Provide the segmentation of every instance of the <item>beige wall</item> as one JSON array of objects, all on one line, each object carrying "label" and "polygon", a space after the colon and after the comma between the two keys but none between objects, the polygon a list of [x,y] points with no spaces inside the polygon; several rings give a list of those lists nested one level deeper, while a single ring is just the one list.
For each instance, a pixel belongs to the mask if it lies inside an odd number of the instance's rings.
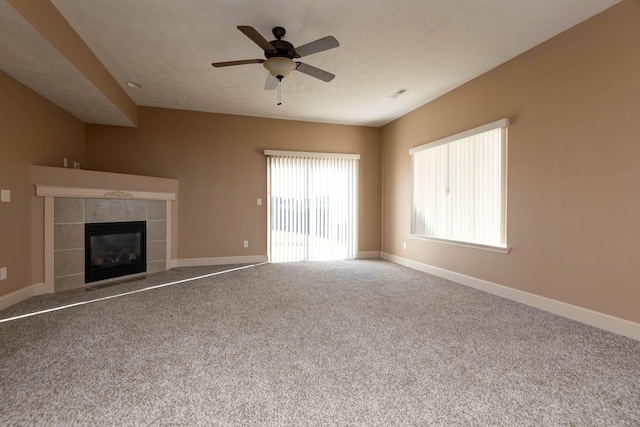
[{"label": "beige wall", "polygon": [[[640,323],[640,45],[640,1],[627,0],[388,125],[382,129],[383,165],[383,251],[388,253],[630,320]],[[510,117],[508,171],[508,243],[513,251],[508,255],[410,239],[410,148],[499,119]],[[403,251],[402,243],[407,241],[408,249]]]},{"label": "beige wall", "polygon": [[[86,140],[87,164],[90,169],[179,179],[180,188],[178,199],[178,244],[177,255],[178,259],[263,255],[267,253],[266,166],[265,149],[351,153],[360,153],[359,224],[359,251],[378,251],[380,247],[380,130],[374,128],[278,120],[144,107],[139,109],[137,129],[99,125],[87,125]],[[243,240],[249,240],[249,248],[243,248]],[[257,197],[263,200],[262,206],[256,206]]]},{"label": "beige wall", "polygon": [[63,158],[67,158],[71,164],[75,161],[84,163],[84,124],[80,121],[0,71],[0,188],[11,190],[11,203],[0,203],[0,267],[8,267],[8,278],[0,283],[0,296],[5,295],[34,283],[42,283],[32,276],[31,259],[33,253],[44,250],[42,245],[32,245],[32,237],[37,236],[40,230],[31,230],[31,205],[33,190],[30,179],[30,167],[34,164],[56,166],[63,166]]}]

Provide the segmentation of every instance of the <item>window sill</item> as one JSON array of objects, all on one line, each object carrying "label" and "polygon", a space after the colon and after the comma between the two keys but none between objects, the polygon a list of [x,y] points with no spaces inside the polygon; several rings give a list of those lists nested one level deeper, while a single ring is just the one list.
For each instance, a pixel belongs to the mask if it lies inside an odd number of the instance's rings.
[{"label": "window sill", "polygon": [[494,252],[506,254],[510,253],[510,248],[507,246],[496,246],[479,244],[467,242],[444,239],[432,237],[417,235],[410,234],[409,237],[413,239],[419,240],[423,240],[432,242],[464,247],[473,249],[477,249]]}]

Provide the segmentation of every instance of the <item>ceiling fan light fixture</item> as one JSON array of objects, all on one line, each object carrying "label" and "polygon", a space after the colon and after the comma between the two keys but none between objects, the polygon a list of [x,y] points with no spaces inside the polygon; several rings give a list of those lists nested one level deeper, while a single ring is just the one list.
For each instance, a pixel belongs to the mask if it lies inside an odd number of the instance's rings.
[{"label": "ceiling fan light fixture", "polygon": [[288,76],[292,71],[296,69],[297,65],[293,60],[288,58],[282,57],[271,57],[266,60],[262,65],[269,71],[271,75],[279,80]]}]

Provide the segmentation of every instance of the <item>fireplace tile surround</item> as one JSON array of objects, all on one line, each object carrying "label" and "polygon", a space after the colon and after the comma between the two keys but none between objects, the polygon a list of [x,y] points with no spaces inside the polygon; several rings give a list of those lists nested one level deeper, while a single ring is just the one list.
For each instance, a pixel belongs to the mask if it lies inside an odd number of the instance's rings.
[{"label": "fireplace tile surround", "polygon": [[147,274],[158,272],[166,270],[166,203],[161,200],[88,199],[80,198],[63,198],[55,197],[54,202],[54,291],[57,292],[84,287],[84,261],[84,224],[91,223],[133,221],[147,221]]}]

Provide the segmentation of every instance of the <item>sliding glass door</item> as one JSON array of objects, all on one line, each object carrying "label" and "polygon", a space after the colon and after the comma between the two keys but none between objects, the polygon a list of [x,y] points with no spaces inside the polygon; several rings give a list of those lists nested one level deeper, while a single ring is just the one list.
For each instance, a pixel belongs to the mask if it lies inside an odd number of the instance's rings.
[{"label": "sliding glass door", "polygon": [[335,155],[315,153],[296,153],[267,151],[269,181],[270,262],[283,262],[329,260],[355,258],[357,251],[357,191],[358,155]]}]

